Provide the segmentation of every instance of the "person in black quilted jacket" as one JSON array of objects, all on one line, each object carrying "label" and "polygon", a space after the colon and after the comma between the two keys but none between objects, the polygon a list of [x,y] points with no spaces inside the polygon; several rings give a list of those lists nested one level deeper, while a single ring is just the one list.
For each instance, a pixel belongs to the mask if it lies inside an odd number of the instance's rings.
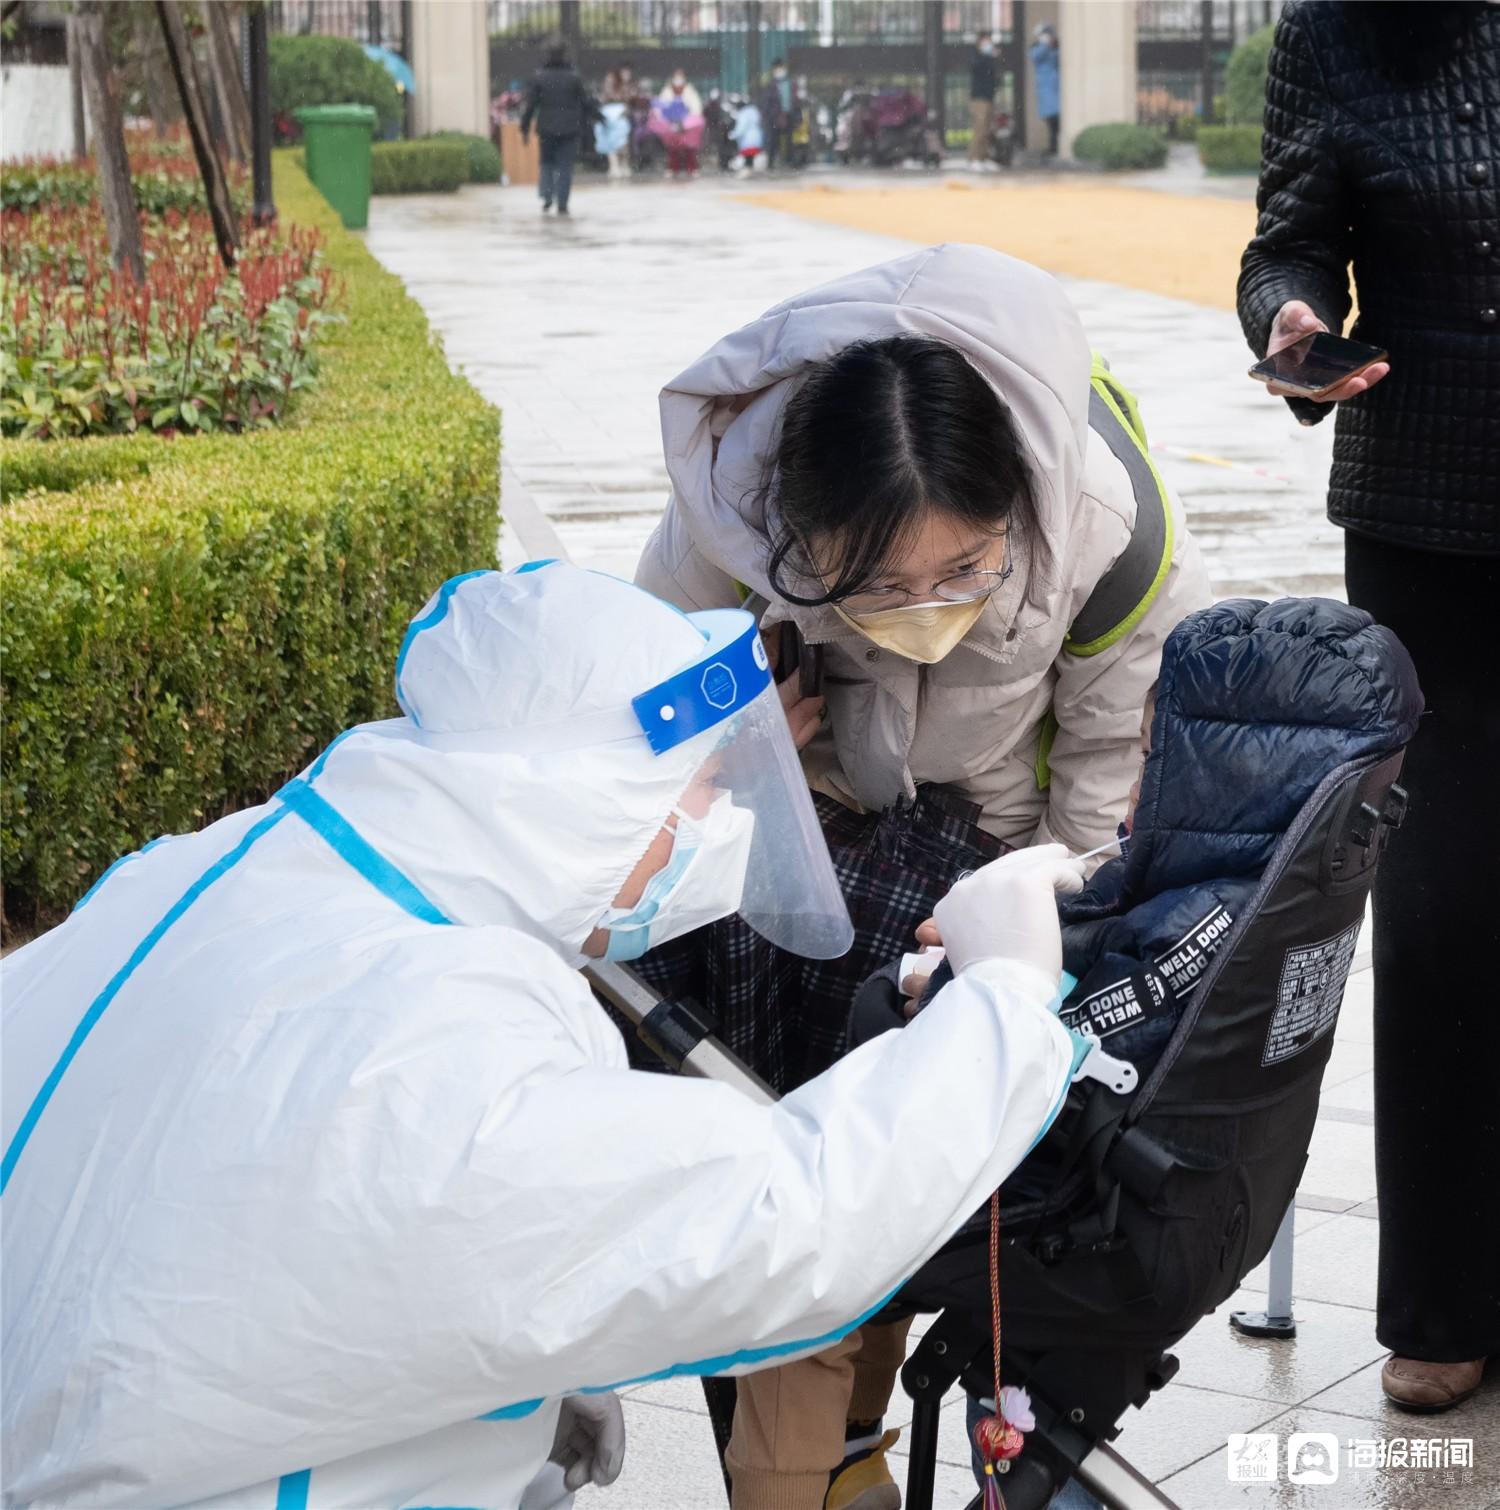
[{"label": "person in black quilted jacket", "polygon": [[1444,1410],[1478,1389],[1485,1357],[1500,1353],[1500,1100],[1494,1084],[1500,1041],[1494,966],[1500,930],[1487,876],[1500,845],[1494,777],[1500,768],[1500,679],[1495,674],[1492,621],[1500,600],[1500,4],[1297,0],[1284,9],[1270,59],[1256,234],[1244,254],[1238,292],[1242,328],[1258,356],[1320,328],[1340,332],[1350,311],[1350,264],[1360,311],[1350,335],[1388,350],[1389,364],[1347,381],[1326,403],[1287,398],[1296,419],[1313,425],[1339,404],[1328,509],[1345,531],[1348,597],[1394,630],[1412,653],[1429,706],[1404,768],[1412,806],[1377,875],[1374,910],[1376,1155],[1381,1227],[1377,1336],[1393,1351],[1381,1379],[1391,1401],[1412,1410]]}]

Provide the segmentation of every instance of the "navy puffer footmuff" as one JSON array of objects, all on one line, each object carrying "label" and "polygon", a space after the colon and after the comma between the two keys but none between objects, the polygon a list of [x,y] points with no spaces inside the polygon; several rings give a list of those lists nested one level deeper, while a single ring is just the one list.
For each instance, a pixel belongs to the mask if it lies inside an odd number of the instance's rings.
[{"label": "navy puffer footmuff", "polygon": [[[1168,1042],[1190,995],[1299,810],[1326,774],[1352,759],[1402,747],[1415,733],[1423,703],[1411,660],[1397,638],[1363,611],[1331,600],[1310,598],[1275,601],[1230,600],[1191,615],[1174,629],[1163,650],[1152,730],[1131,836],[1121,857],[1102,865],[1081,894],[1060,899],[1065,967],[1078,981],[1061,1006],[1064,1022],[1104,1040],[1106,1051],[1145,1072]],[[888,970],[860,992],[850,1027],[854,1043],[902,1020]],[[951,978],[946,965],[931,978],[927,998]]]}]

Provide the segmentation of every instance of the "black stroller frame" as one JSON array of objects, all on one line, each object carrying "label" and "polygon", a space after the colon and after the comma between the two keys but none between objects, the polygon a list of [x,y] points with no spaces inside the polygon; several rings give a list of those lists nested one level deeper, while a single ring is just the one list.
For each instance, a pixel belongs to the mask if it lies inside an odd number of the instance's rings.
[{"label": "black stroller frame", "polygon": [[[1000,1482],[1008,1510],[1041,1510],[1070,1477],[1080,1479],[1111,1510],[1142,1510],[1172,1503],[1109,1447],[1127,1407],[1144,1405],[1178,1370],[1169,1348],[1230,1296],[1270,1249],[1305,1167],[1322,1079],[1377,860],[1405,811],[1400,750],[1343,764],[1320,783],[1278,845],[1252,899],[1217,951],[1161,1059],[1137,1091],[1122,1096],[1094,1081],[1079,1081],[1040,1149],[1053,1180],[1048,1196],[1002,1208],[1002,1376],[1029,1389],[1037,1424]],[[911,1278],[879,1320],[939,1312],[900,1376],[914,1406],[905,1510],[932,1510],[940,1405],[956,1382],[978,1398],[992,1394],[987,1218],[981,1212]],[[712,1026],[691,1003],[661,1001],[618,966],[591,969],[595,990],[630,1019],[653,1050],[683,1072],[736,1079],[749,1094],[771,1094],[712,1038]],[[722,1449],[724,1394],[708,1392]]]}]

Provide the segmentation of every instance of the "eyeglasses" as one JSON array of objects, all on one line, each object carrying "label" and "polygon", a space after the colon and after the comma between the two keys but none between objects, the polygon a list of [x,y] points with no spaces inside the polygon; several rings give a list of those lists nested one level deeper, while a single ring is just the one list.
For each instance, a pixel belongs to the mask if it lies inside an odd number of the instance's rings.
[{"label": "eyeglasses", "polygon": [[[972,602],[992,595],[1012,576],[1013,568],[1007,543],[1005,564],[1001,570],[986,569],[961,572],[933,584],[930,589],[931,596],[946,603],[961,603]],[[925,602],[931,600],[903,585],[861,590],[837,599],[839,606],[851,613],[872,613],[909,606],[915,602]]]}]

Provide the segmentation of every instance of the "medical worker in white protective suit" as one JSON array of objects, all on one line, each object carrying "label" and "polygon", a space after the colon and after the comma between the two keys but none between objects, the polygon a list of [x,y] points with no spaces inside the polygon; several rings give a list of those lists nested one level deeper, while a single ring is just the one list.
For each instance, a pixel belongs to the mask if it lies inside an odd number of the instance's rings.
[{"label": "medical worker in white protective suit", "polygon": [[788,948],[837,955],[851,935],[755,627],[739,610],[685,616],[634,587],[564,564],[449,581],[411,626],[397,670],[404,717],[351,730],[267,804],[146,849],[115,867],[70,919],[4,963],[4,1492],[7,1506],[543,1507],[619,1472],[624,1427],[609,1386],[668,1373],[737,1370],[836,1338],[884,1300],[1016,1164],[1057,1110],[1073,1062],[1068,1036],[1049,1012],[1060,970],[1053,887],[1075,885],[1079,868],[1054,856],[1001,861],[958,886],[939,916],[959,977],[903,1034],[886,1034],[772,1107],[721,1085],[629,1071],[621,1038],[576,971],[589,954],[622,957],[737,909]]}]

